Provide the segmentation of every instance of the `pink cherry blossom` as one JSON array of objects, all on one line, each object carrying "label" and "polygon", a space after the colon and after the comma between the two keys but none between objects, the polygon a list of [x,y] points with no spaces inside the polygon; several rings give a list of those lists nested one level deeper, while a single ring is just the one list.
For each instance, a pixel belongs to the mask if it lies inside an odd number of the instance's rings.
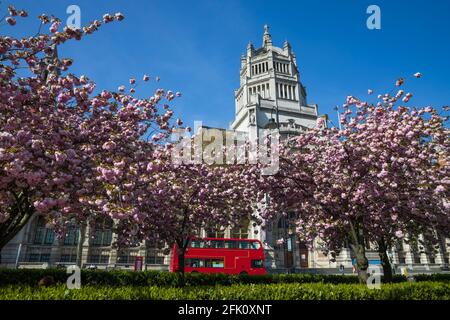
[{"label": "pink cherry blossom", "polygon": [[14,26],[16,24],[16,20],[15,19],[11,17],[7,17],[5,20],[9,25]]},{"label": "pink cherry blossom", "polygon": [[395,231],[395,236],[398,238],[403,238],[404,236],[403,231],[399,230]]},{"label": "pink cherry blossom", "polygon": [[56,21],[52,23],[49,29],[50,31],[50,32],[54,33],[57,32],[58,29],[61,23],[58,21]]},{"label": "pink cherry blossom", "polygon": [[[411,109],[400,105],[389,94],[379,95],[380,101],[373,105],[349,95],[342,107],[340,122],[342,129],[317,127],[289,140],[280,146],[280,167],[277,175],[264,177],[258,186],[270,200],[263,214],[268,216],[281,212],[290,212],[299,218],[296,229],[300,238],[311,245],[318,237],[326,250],[340,250],[344,243],[348,243],[357,261],[358,274],[363,282],[367,277],[368,262],[364,248],[366,240],[379,246],[380,254],[385,255],[388,248],[394,245],[399,237],[417,238],[421,234],[446,234],[450,226],[448,197],[450,193],[443,182],[448,176],[446,161],[450,149],[448,137],[449,132],[445,125],[445,116],[429,106]],[[409,92],[404,98],[408,101],[413,95]],[[400,78],[396,85],[403,84]],[[364,239],[357,234],[364,234]],[[399,91],[398,97],[404,93]]]},{"label": "pink cherry blossom", "polygon": [[112,22],[114,20],[114,16],[113,16],[110,14],[106,14],[104,15],[103,16],[103,21],[106,23]]},{"label": "pink cherry blossom", "polygon": [[[58,234],[63,234],[68,222],[84,223],[88,220],[117,218],[129,221],[135,217],[142,223],[141,206],[158,207],[152,202],[141,203],[147,199],[154,200],[159,191],[145,184],[147,163],[151,160],[158,161],[154,143],[145,138],[149,128],[157,129],[161,141],[173,131],[172,118],[174,112],[160,106],[169,102],[159,89],[150,97],[138,99],[124,93],[126,87],[120,86],[117,93],[101,89],[99,94],[95,93],[96,84],[84,75],[78,76],[69,71],[73,61],[69,58],[52,57],[56,47],[68,41],[78,40],[96,31],[103,24],[97,20],[77,31],[67,27],[57,32],[57,19],[43,14],[38,18],[42,24],[52,23],[48,34],[44,28],[39,34],[23,38],[0,35],[0,54],[4,58],[0,70],[0,169],[0,229],[5,230],[0,235],[0,250],[35,213],[42,215]],[[132,228],[124,223],[124,227],[117,232],[126,235],[118,240],[122,245],[126,242],[127,228]],[[112,15],[104,15],[105,22],[112,22]],[[11,17],[17,14],[16,9],[10,8]],[[11,221],[20,221],[18,226],[10,225]],[[10,17],[7,23],[14,24],[15,20]],[[122,15],[115,15],[116,20],[122,20]],[[20,16],[27,16],[24,11]],[[140,189],[136,185],[146,187]]]},{"label": "pink cherry blossom", "polygon": [[114,15],[116,20],[121,21],[125,18],[123,14],[119,12]]}]

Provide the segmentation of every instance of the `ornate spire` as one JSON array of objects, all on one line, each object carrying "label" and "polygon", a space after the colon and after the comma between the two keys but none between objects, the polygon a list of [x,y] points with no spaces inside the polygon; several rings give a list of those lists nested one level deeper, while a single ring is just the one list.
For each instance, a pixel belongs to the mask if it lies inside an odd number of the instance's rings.
[{"label": "ornate spire", "polygon": [[272,40],[271,36],[269,32],[269,27],[266,23],[264,26],[263,44],[263,47],[266,48],[270,46],[272,46]]},{"label": "ornate spire", "polygon": [[253,55],[254,47],[252,43],[250,41],[247,46],[247,56],[251,56]]},{"label": "ornate spire", "polygon": [[289,55],[291,54],[291,46],[287,39],[286,39],[284,43],[283,48],[284,52]]}]

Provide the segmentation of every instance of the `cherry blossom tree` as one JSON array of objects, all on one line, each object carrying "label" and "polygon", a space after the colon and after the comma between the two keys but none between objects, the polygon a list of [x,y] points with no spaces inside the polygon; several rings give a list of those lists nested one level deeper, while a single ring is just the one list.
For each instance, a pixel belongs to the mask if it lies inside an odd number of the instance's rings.
[{"label": "cherry blossom tree", "polygon": [[[413,94],[398,90],[395,95],[387,94],[378,96],[379,101],[374,104],[349,96],[340,117],[341,129],[319,127],[292,139],[282,148],[279,174],[267,178],[265,188],[270,197],[270,210],[284,212],[293,211],[297,216],[297,232],[302,239],[310,243],[319,237],[330,251],[338,252],[344,243],[348,243],[356,258],[357,269],[361,281],[366,281],[368,264],[364,249],[371,244],[377,244],[386,278],[390,278],[391,270],[386,251],[396,240],[436,231],[448,235],[450,224],[448,195],[449,191],[449,151],[448,129],[445,124],[447,118],[431,107],[406,107]],[[401,86],[405,79],[400,79],[395,85]]]},{"label": "cherry blossom tree", "polygon": [[173,150],[176,144],[167,144],[160,147],[152,153],[152,159],[147,165],[145,174],[140,175],[133,188],[134,196],[140,198],[133,202],[136,213],[122,233],[124,241],[128,241],[130,233],[140,239],[161,241],[173,246],[176,242],[178,251],[173,253],[178,255],[178,272],[184,273],[185,252],[190,239],[194,236],[198,236],[201,229],[210,229],[223,228],[236,225],[244,219],[259,220],[255,216],[257,200],[254,181],[258,174],[258,166],[248,165],[209,165],[204,162],[196,163],[177,163],[173,158]]},{"label": "cherry blossom tree", "polygon": [[[49,33],[41,32],[26,38],[0,36],[0,249],[19,232],[34,214],[44,215],[47,222],[61,234],[70,223],[84,224],[92,217],[126,219],[132,212],[126,199],[130,181],[136,177],[140,166],[147,167],[146,160],[156,145],[173,130],[170,122],[173,112],[164,101],[169,102],[179,95],[159,88],[150,98],[140,99],[124,92],[126,86],[120,86],[117,92],[104,90],[95,92],[96,85],[85,76],[77,76],[67,72],[73,61],[68,58],[58,58],[57,47],[69,40],[79,40],[96,31],[101,25],[125,18],[121,13],[104,15],[102,21],[96,20],[81,30],[62,27],[59,19],[42,14],[39,18],[41,31],[49,25]],[[18,19],[29,15],[23,10],[17,10],[10,5],[9,16],[4,19],[10,27],[16,25]],[[130,93],[135,92],[136,80],[130,79]],[[148,81],[150,77],[144,76],[143,81]]]}]

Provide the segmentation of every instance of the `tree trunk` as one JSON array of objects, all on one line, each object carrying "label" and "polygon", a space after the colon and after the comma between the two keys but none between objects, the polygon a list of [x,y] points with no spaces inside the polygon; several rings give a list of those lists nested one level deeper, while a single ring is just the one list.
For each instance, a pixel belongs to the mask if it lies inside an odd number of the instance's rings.
[{"label": "tree trunk", "polygon": [[185,284],[185,255],[187,246],[189,242],[189,239],[185,239],[183,240],[177,241],[177,252],[174,254],[177,254],[178,260],[178,265],[177,272],[179,275],[180,282],[180,286],[184,286]]},{"label": "tree trunk", "polygon": [[392,268],[387,252],[387,247],[383,238],[382,240],[377,241],[378,247],[378,251],[380,258],[383,270],[384,278],[384,282],[388,283],[392,282]]},{"label": "tree trunk", "polygon": [[368,276],[367,272],[368,266],[368,260],[365,255],[365,250],[364,245],[358,244],[356,245],[351,245],[352,248],[356,258],[356,266],[360,283],[362,283],[366,284],[367,282]]},{"label": "tree trunk", "polygon": [[360,283],[367,283],[368,276],[367,272],[368,266],[368,260],[365,255],[365,242],[363,230],[350,221],[350,245],[356,258],[356,267]]},{"label": "tree trunk", "polygon": [[81,270],[82,266],[82,260],[83,246],[84,244],[86,231],[87,225],[86,223],[81,223],[79,230],[79,237],[77,247],[77,251],[76,264]]},{"label": "tree trunk", "polygon": [[9,218],[5,221],[0,224],[0,263],[2,263],[1,255],[1,251],[5,245],[17,235],[28,222],[34,213],[34,207],[30,205],[28,197],[27,192],[23,191],[18,195],[14,194],[16,201],[12,206],[6,209],[9,213]]},{"label": "tree trunk", "polygon": [[185,256],[185,250],[181,248],[179,248],[178,251],[178,269],[177,271],[182,274],[184,274]]}]

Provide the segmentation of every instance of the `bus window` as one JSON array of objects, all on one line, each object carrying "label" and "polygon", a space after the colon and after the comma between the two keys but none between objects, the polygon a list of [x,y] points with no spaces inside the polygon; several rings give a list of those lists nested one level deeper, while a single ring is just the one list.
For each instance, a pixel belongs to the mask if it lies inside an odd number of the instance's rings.
[{"label": "bus window", "polygon": [[199,240],[192,240],[191,243],[191,248],[204,248],[206,247],[207,249],[208,245],[207,247],[207,242],[197,239]]},{"label": "bus window", "polygon": [[239,249],[249,249],[249,242],[247,241],[239,241]]},{"label": "bus window", "polygon": [[222,259],[205,259],[206,267],[211,268],[222,268],[224,267],[224,263]]},{"label": "bus window", "polygon": [[185,266],[197,268],[202,267],[204,267],[204,260],[202,259],[190,258],[192,259],[186,259],[185,262]]},{"label": "bus window", "polygon": [[252,241],[251,243],[250,241],[250,248],[253,249],[257,250],[260,249],[260,243],[256,241]]},{"label": "bus window", "polygon": [[215,268],[223,268],[224,266],[224,261],[222,260],[213,260],[212,263],[212,267]]},{"label": "bus window", "polygon": [[232,240],[226,240],[225,243],[225,248],[230,249],[235,249],[236,247],[236,242]]},{"label": "bus window", "polygon": [[192,240],[191,243],[190,247],[193,248],[200,248],[200,245],[201,241],[197,240]]},{"label": "bus window", "polygon": [[251,268],[264,268],[263,261],[264,260],[251,260]]},{"label": "bus window", "polygon": [[210,240],[204,240],[206,241],[202,241],[200,245],[201,248],[213,248],[212,243],[212,241]]},{"label": "bus window", "polygon": [[214,248],[224,248],[224,241],[220,240],[212,240],[211,243],[211,247]]}]

